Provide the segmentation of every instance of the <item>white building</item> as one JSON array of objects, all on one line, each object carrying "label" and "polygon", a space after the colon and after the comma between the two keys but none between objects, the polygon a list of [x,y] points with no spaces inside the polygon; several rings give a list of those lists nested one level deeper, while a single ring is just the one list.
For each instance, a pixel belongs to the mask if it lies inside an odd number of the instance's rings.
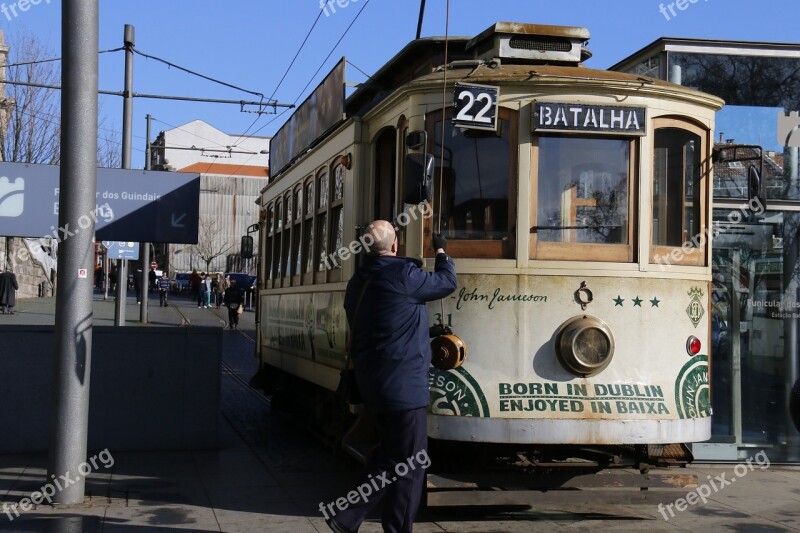
[{"label": "white building", "polygon": [[172,272],[197,270],[215,272],[238,271],[256,274],[255,260],[241,262],[239,256],[240,238],[247,233],[247,228],[258,222],[259,210],[255,202],[268,180],[269,137],[245,137],[227,134],[200,120],[196,120],[173,129],[160,132],[152,147],[152,170],[171,170],[201,174],[199,241],[197,245],[169,244],[165,266]]}]

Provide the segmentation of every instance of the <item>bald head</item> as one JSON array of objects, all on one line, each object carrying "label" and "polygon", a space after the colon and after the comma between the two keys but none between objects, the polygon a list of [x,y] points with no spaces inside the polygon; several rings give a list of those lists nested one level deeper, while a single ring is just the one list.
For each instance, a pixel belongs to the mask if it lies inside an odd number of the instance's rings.
[{"label": "bald head", "polygon": [[394,228],[391,223],[384,220],[376,220],[369,225],[364,237],[364,241],[372,241],[372,244],[368,247],[370,255],[377,256],[395,256],[397,252],[397,248],[395,242],[396,237]]}]

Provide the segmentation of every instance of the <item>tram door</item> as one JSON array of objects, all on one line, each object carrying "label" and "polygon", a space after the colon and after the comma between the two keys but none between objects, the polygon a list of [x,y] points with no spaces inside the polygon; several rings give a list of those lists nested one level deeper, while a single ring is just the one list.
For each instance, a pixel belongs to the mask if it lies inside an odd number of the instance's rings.
[{"label": "tram door", "polygon": [[[397,180],[397,130],[393,128],[384,128],[374,141],[374,193],[373,218],[391,221],[395,221],[398,214],[397,209],[396,193],[398,185]],[[405,237],[403,231],[398,231],[398,255],[405,255]]]},{"label": "tram door", "polygon": [[[782,456],[795,435],[788,422],[786,386],[797,356],[797,282],[783,272],[789,257],[796,257],[796,251],[785,250],[787,230],[783,213],[767,213],[756,220],[735,224],[729,224],[735,210],[716,209],[714,216],[719,233],[714,239],[711,323],[711,345],[712,439],[707,443],[692,446],[696,458],[737,460],[749,455],[749,447],[771,448],[770,457]],[[787,336],[795,342],[786,343]]]}]

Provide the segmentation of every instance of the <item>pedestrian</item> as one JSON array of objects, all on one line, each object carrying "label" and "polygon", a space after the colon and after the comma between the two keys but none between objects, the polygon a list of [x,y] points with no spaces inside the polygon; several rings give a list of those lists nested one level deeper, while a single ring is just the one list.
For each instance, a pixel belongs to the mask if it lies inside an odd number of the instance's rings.
[{"label": "pedestrian", "polygon": [[19,288],[15,274],[11,270],[9,266],[6,266],[6,268],[0,275],[0,312],[3,314],[9,314],[13,315],[15,313],[16,299],[16,292]]},{"label": "pedestrian", "polygon": [[[417,259],[396,257],[398,244],[395,230],[389,222],[378,220],[368,226],[367,233],[373,241],[369,254],[347,285],[344,304],[350,332],[349,351],[357,382],[366,410],[374,416],[379,444],[367,463],[362,486],[373,486],[369,480],[391,478],[391,482],[370,495],[346,506],[321,508],[330,529],[339,533],[356,532],[368,513],[383,499],[382,525],[385,532],[410,532],[421,501],[426,468],[430,463],[427,453],[427,412],[429,401],[429,371],[431,356],[427,302],[445,298],[455,290],[457,281],[454,263],[446,253],[446,239],[439,234],[432,237],[436,255],[434,272],[426,272]],[[397,467],[405,463],[404,475]]]},{"label": "pedestrian", "polygon": [[211,300],[214,290],[212,286],[213,282],[211,275],[206,275],[204,280],[205,288],[205,298],[204,307],[208,309],[211,305]]},{"label": "pedestrian", "polygon": [[243,294],[241,290],[237,285],[235,279],[230,279],[230,285],[226,290],[224,294],[224,302],[228,309],[229,329],[238,329],[239,317],[243,310]]},{"label": "pedestrian", "polygon": [[162,273],[162,277],[158,279],[157,284],[160,300],[160,307],[168,307],[168,295],[170,287],[170,282],[167,271],[165,269]]},{"label": "pedestrian", "polygon": [[200,284],[198,294],[198,308],[208,308],[209,303],[208,302],[210,295],[211,286],[210,279],[206,273],[202,273],[200,276]]},{"label": "pedestrian", "polygon": [[155,291],[157,289],[157,285],[158,277],[154,268],[151,268],[148,274],[148,287],[149,287],[148,291],[151,292]]},{"label": "pedestrian", "polygon": [[117,279],[117,268],[114,264],[111,268],[109,275],[109,281],[111,292],[116,291]]},{"label": "pedestrian", "polygon": [[217,308],[219,309],[222,303],[225,290],[228,288],[228,284],[226,278],[223,278],[221,274],[217,273],[215,280],[215,285],[214,289],[215,293],[215,303]]},{"label": "pedestrian", "polygon": [[144,273],[140,270],[137,269],[134,273],[132,277],[133,277],[133,282],[136,299],[137,304],[141,304],[141,287],[144,281]]},{"label": "pedestrian", "polygon": [[199,301],[199,295],[200,287],[202,279],[195,269],[193,269],[188,281],[188,284],[190,288],[194,299]]}]

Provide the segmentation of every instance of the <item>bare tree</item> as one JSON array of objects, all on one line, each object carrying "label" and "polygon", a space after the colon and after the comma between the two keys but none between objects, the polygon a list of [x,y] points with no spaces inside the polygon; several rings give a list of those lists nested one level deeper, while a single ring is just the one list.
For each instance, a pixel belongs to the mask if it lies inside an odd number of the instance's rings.
[{"label": "bare tree", "polygon": [[198,229],[198,243],[192,246],[193,253],[206,263],[206,272],[210,271],[210,264],[216,258],[225,254],[232,246],[225,242],[221,228],[219,227],[216,218],[210,217],[200,217]]},{"label": "bare tree", "polygon": [[[42,164],[60,164],[60,146],[61,95],[59,90],[22,85],[4,84],[7,109],[0,123],[0,149],[3,161]],[[61,79],[58,62],[36,62],[54,57],[54,53],[34,35],[22,32],[15,35],[8,44],[9,53],[5,76],[7,81],[59,86]],[[99,122],[97,166],[117,169],[121,163],[120,134],[107,126],[105,117],[101,117]]]},{"label": "bare tree", "polygon": [[[29,163],[58,164],[60,160],[60,94],[56,90],[37,87],[5,84],[5,97],[11,101],[5,119],[0,125],[0,146],[4,161]],[[6,80],[47,85],[59,85],[60,75],[56,62],[35,63],[53,55],[34,35],[19,32],[9,45],[9,65],[6,69]]]}]

